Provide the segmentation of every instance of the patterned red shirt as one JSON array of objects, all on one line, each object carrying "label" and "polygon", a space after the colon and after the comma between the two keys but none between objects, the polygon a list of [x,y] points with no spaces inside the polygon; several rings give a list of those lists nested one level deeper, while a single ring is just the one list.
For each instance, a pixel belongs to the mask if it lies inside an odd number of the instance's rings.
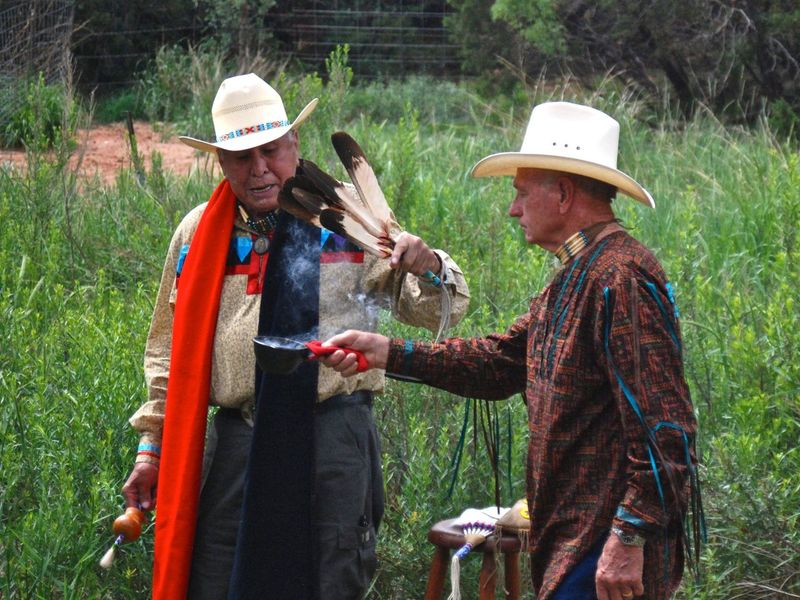
[{"label": "patterned red shirt", "polygon": [[505,333],[470,339],[450,339],[437,345],[392,340],[387,371],[418,377],[426,383],[467,397],[502,399],[524,390],[528,407],[530,437],[527,464],[527,494],[532,521],[530,551],[533,586],[539,600],[549,598],[567,574],[595,543],[607,536],[612,524],[646,536],[644,578],[646,599],[666,598],[679,584],[683,568],[681,533],[687,498],[689,464],[694,465],[693,441],[696,423],[683,370],[677,314],[670,285],[652,252],[621,230],[600,239],[564,266],[542,293],[532,300],[529,312],[518,319]]}]

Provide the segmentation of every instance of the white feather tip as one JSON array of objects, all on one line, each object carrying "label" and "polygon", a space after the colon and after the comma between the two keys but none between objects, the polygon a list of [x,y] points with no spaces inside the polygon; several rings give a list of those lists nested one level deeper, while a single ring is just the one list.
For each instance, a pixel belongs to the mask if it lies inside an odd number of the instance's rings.
[{"label": "white feather tip", "polygon": [[116,548],[116,543],[110,547],[108,551],[104,554],[99,563],[100,567],[105,569],[109,569],[112,565],[115,556]]}]

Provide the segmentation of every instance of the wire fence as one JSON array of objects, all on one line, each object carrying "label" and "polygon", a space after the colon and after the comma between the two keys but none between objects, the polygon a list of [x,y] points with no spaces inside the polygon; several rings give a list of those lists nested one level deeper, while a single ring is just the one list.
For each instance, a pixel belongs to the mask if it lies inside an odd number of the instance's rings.
[{"label": "wire fence", "polygon": [[[450,76],[460,71],[459,45],[450,40],[443,22],[452,11],[445,0],[428,0],[424,2],[397,0],[386,10],[363,10],[339,7],[338,0],[329,0],[326,8],[295,9],[281,3],[260,20],[270,26],[247,24],[242,37],[270,41],[270,45],[260,51],[281,60],[291,58],[299,60],[313,70],[324,73],[326,60],[337,45],[349,45],[349,64],[358,80],[423,73],[438,76]],[[75,51],[71,57],[81,83],[101,92],[136,84],[136,71],[145,67],[148,60],[153,58],[160,43],[196,43],[203,39],[202,26],[173,26],[130,28],[102,31],[74,28],[75,0],[20,0],[0,13],[0,102],[15,82],[41,71],[47,84],[65,78],[70,62],[70,47]],[[97,65],[105,65],[105,73],[93,76],[88,75],[97,71]],[[12,110],[8,102],[2,102],[1,110]],[[126,40],[140,40],[139,44],[119,42]]]},{"label": "wire fence", "polygon": [[320,65],[337,45],[347,43],[350,47],[350,64],[357,75],[369,77],[388,74],[427,73],[441,75],[451,74],[460,68],[459,45],[451,43],[443,22],[450,12],[445,10],[447,3],[442,3],[442,11],[421,11],[400,2],[400,10],[301,10],[274,14],[284,25],[273,34],[285,40],[294,56],[310,64]]},{"label": "wire fence", "polygon": [[[349,64],[358,80],[369,80],[382,77],[424,73],[439,76],[455,75],[460,69],[459,45],[449,39],[443,20],[450,14],[446,1],[442,0],[440,10],[419,11],[420,2],[398,1],[388,10],[369,10],[335,9],[336,2],[327,2],[335,8],[321,9],[291,9],[282,3],[262,19],[269,27],[249,23],[237,32],[236,38],[270,40],[260,51],[281,60],[290,58],[299,60],[310,69],[324,72],[326,60],[337,45],[349,45]],[[98,52],[98,48],[110,45],[109,41],[120,36],[131,38],[146,36],[196,44],[204,38],[202,28],[184,26],[92,32],[83,38],[74,56],[78,71],[86,71],[91,63],[116,63],[127,67],[114,70],[115,76],[93,81],[92,85],[101,89],[125,87],[135,83],[135,72],[154,56],[157,46],[131,48],[119,46],[117,50]]]},{"label": "wire fence", "polygon": [[19,84],[41,75],[46,83],[55,83],[69,76],[69,42],[73,30],[74,10],[74,0],[27,0],[12,5],[0,12],[0,123],[6,123],[10,115],[16,111],[24,100],[24,95],[19,93]]}]

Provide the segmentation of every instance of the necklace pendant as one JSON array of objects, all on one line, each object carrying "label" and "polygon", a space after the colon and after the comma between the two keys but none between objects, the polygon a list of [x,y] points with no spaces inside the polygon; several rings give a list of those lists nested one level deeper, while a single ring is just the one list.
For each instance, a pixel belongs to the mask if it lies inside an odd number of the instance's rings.
[{"label": "necklace pendant", "polygon": [[253,250],[257,255],[262,256],[268,252],[270,246],[270,242],[269,238],[265,235],[259,235],[256,239],[253,244]]}]

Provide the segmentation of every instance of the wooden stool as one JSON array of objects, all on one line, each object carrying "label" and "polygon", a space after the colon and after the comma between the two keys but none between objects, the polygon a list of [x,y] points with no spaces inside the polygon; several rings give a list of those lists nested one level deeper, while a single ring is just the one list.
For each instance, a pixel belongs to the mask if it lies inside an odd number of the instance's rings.
[{"label": "wooden stool", "polygon": [[[518,600],[520,596],[519,554],[521,549],[521,542],[516,535],[503,535],[500,539],[493,533],[484,542],[473,549],[472,553],[482,553],[483,557],[479,581],[479,600],[495,600],[496,572],[494,556],[495,548],[504,554],[506,599]],[[459,549],[466,541],[460,528],[453,524],[457,519],[447,519],[433,525],[426,536],[435,547],[434,556],[430,567],[425,600],[440,600],[451,562],[450,551]]]}]

